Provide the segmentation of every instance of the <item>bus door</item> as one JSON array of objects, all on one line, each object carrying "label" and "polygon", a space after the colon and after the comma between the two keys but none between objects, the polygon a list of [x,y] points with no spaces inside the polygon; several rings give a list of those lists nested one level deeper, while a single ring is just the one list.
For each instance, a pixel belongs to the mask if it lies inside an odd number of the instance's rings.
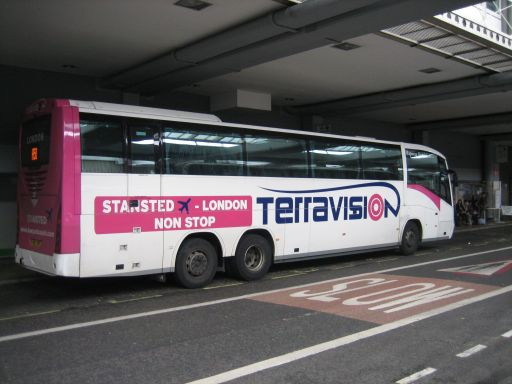
[{"label": "bus door", "polygon": [[435,154],[424,151],[412,149],[407,149],[406,153],[408,173],[406,203],[412,209],[410,212],[421,219],[424,239],[437,238],[438,236],[445,237],[450,237],[453,231],[453,225],[454,221],[450,187],[448,174],[445,160]]},{"label": "bus door", "polygon": [[[160,152],[159,125],[141,120],[130,120],[128,126],[128,149],[129,159],[128,166],[129,170],[128,179],[128,196],[130,200],[130,209],[139,209],[145,213],[144,218],[154,223],[164,215],[165,206],[160,205],[161,191]],[[128,272],[136,273],[139,269],[145,271],[161,272],[163,256],[163,231],[152,228],[152,230],[142,230],[143,222],[134,227],[126,250],[129,262]],[[147,224],[143,227],[148,228]]]},{"label": "bus door", "polygon": [[440,203],[439,224],[438,231],[438,237],[443,238],[452,236],[454,229],[454,217],[453,202],[451,190],[450,179],[445,159],[438,157],[439,167],[439,187],[441,200]]}]

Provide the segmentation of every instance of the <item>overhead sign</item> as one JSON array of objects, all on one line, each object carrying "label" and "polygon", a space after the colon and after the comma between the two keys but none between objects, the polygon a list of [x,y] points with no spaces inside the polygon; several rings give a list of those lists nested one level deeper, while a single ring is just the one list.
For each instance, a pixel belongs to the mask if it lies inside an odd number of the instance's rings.
[{"label": "overhead sign", "polygon": [[500,261],[480,264],[471,265],[458,267],[439,270],[441,272],[450,272],[454,273],[471,275],[490,276],[504,273],[512,269],[512,260],[504,260]]}]

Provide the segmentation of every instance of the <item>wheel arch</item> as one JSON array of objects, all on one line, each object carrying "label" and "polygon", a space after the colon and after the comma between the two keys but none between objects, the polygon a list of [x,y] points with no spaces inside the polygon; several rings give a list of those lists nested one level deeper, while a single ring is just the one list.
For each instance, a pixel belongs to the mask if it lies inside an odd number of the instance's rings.
[{"label": "wheel arch", "polygon": [[405,221],[401,229],[400,235],[400,239],[402,238],[403,234],[404,231],[407,225],[407,224],[411,223],[415,224],[418,229],[419,233],[419,238],[420,242],[422,241],[423,237],[423,228],[420,219],[416,218],[410,218]]},{"label": "wheel arch", "polygon": [[246,231],[241,235],[236,243],[234,251],[235,253],[238,246],[239,244],[244,237],[251,234],[256,234],[262,236],[269,244],[271,248],[272,258],[272,263],[274,262],[275,254],[275,245],[273,237],[269,231],[265,229],[261,228],[257,228],[255,229],[251,229]]},{"label": "wheel arch", "polygon": [[[419,231],[419,236],[420,244],[423,238],[423,230],[422,225],[420,220],[415,218],[416,219],[411,219],[407,221],[406,225],[410,222],[415,224],[417,227]],[[404,228],[405,230],[405,225]]]},{"label": "wheel arch", "polygon": [[222,244],[218,236],[211,232],[195,232],[189,234],[182,239],[176,253],[177,254],[183,245],[188,239],[193,238],[200,238],[205,240],[211,243],[215,250],[217,255],[217,267],[223,267],[223,261],[224,249]]}]

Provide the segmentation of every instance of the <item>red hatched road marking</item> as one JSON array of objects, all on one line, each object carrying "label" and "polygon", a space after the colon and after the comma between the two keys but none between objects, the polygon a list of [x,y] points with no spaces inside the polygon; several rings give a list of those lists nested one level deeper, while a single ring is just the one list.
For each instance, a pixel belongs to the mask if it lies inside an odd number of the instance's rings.
[{"label": "red hatched road marking", "polygon": [[505,260],[501,261],[487,263],[484,263],[459,267],[444,269],[439,270],[439,272],[450,272],[458,274],[468,275],[485,276],[487,277],[495,275],[503,274],[508,271],[512,270],[512,260]]},{"label": "red hatched road marking", "polygon": [[383,324],[395,321],[492,291],[499,287],[440,279],[381,274],[376,274],[336,282],[324,283],[303,288],[287,290],[253,297],[253,300],[302,308],[362,320],[379,324]]}]

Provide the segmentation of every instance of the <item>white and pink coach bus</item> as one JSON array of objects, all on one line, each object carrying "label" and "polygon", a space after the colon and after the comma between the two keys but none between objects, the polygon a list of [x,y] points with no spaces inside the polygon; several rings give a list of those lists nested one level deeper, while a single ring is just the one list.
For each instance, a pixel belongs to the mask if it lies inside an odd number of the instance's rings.
[{"label": "white and pink coach bus", "polygon": [[451,238],[454,227],[451,185],[445,158],[435,150],[419,145],[226,123],[212,115],[96,102],[44,99],[36,102],[26,110],[20,134],[18,205],[18,237],[15,261],[27,268],[51,275],[74,277],[97,277],[173,273],[183,286],[193,288],[208,285],[217,270],[225,269],[244,280],[260,279],[274,263],[397,247],[405,254],[413,253],[422,241]]}]

